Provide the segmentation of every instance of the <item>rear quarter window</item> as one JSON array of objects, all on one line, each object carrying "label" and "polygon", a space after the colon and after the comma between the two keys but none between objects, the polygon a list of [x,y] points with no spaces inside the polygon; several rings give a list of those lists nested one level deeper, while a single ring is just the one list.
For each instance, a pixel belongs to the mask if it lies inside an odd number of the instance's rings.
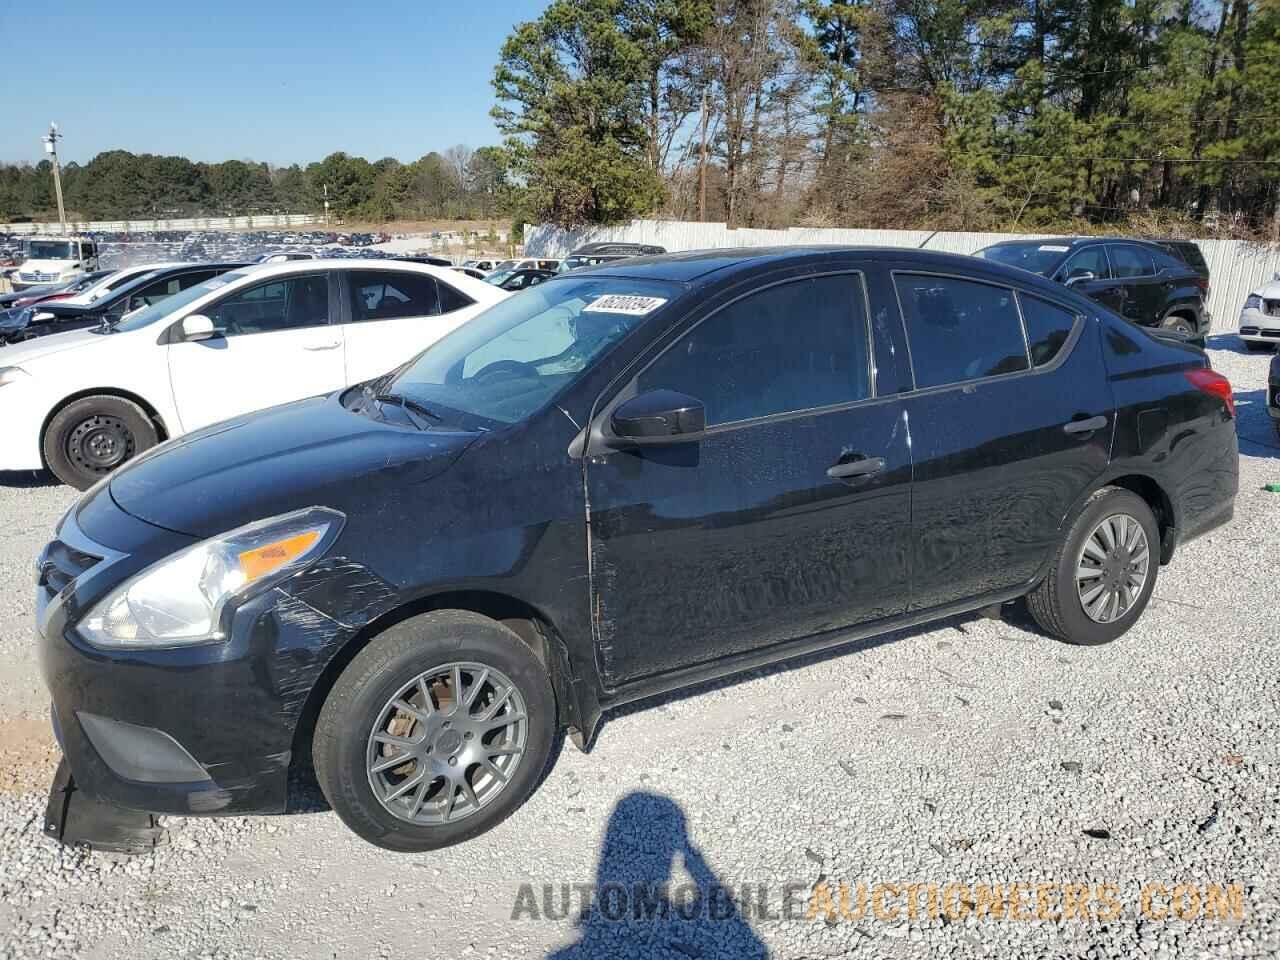
[{"label": "rear quarter window", "polygon": [[1019,293],[1019,300],[1027,333],[1028,344],[1034,366],[1041,367],[1052,362],[1059,356],[1069,339],[1077,321],[1077,314],[1034,296]]}]

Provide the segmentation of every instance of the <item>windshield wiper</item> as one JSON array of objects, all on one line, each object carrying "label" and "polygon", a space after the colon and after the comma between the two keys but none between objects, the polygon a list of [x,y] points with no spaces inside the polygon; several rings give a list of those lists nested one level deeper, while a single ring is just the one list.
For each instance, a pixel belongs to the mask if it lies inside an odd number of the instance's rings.
[{"label": "windshield wiper", "polygon": [[376,393],[373,398],[375,402],[392,404],[400,406],[419,429],[425,429],[427,425],[419,417],[425,418],[436,421],[442,421],[441,417],[423,405],[412,399],[396,393]]}]

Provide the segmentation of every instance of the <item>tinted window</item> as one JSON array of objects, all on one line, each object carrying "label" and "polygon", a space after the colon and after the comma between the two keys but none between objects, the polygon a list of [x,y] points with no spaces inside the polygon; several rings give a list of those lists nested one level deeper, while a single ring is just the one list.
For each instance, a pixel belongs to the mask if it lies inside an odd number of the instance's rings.
[{"label": "tinted window", "polygon": [[440,313],[448,313],[475,303],[473,299],[460,292],[448,284],[437,280],[437,285],[440,302]]},{"label": "tinted window", "polygon": [[1108,279],[1110,275],[1108,263],[1104,247],[1100,245],[1083,249],[1070,258],[1057,275],[1058,279],[1064,281],[1087,272],[1092,274],[1098,279]]},{"label": "tinted window", "polygon": [[864,300],[860,277],[848,275],[790,282],[752,294],[711,316],[673,344],[638,379],[639,390],[672,389],[700,399],[705,404],[707,426],[865,399],[871,395]]},{"label": "tinted window", "polygon": [[352,318],[354,322],[438,315],[440,311],[436,280],[431,275],[412,273],[396,273],[388,271],[353,271],[348,275],[352,304]]},{"label": "tinted window", "polygon": [[1065,243],[1041,242],[1021,242],[996,245],[977,251],[976,256],[1043,275],[1049,275],[1071,248]]},{"label": "tinted window", "polygon": [[228,336],[285,331],[326,324],[328,320],[328,280],[324,274],[283,278],[247,288],[203,311],[212,319],[215,326],[223,329]]},{"label": "tinted window", "polygon": [[1050,362],[1058,355],[1070,335],[1076,320],[1075,315],[1064,309],[1050,304],[1036,297],[1019,294],[1032,359],[1035,366],[1041,366]]},{"label": "tinted window", "polygon": [[127,309],[131,310],[157,303],[164,299],[177,293],[182,289],[179,277],[170,277],[147,284],[136,290],[129,296]]},{"label": "tinted window", "polygon": [[898,274],[895,279],[904,317],[917,388],[932,387],[1029,369],[1025,341],[1012,290],[992,285],[951,278]]},{"label": "tinted window", "polygon": [[1110,257],[1114,277],[1118,279],[1139,277],[1153,275],[1155,271],[1150,254],[1145,250],[1135,246],[1123,244],[1110,245]]},{"label": "tinted window", "polygon": [[219,271],[213,270],[199,271],[183,275],[179,279],[179,285],[181,290],[186,290],[217,276]]}]

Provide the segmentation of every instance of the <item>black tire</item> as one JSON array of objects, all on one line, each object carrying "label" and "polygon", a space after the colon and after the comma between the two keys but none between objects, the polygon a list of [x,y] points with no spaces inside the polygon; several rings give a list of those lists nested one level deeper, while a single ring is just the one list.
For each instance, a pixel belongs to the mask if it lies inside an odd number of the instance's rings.
[{"label": "black tire", "polygon": [[1193,321],[1181,315],[1176,314],[1166,317],[1161,324],[1163,328],[1177,331],[1188,336],[1195,336],[1197,332],[1195,325]]},{"label": "black tire", "polygon": [[[1072,644],[1099,645],[1113,641],[1126,632],[1141,615],[1152,594],[1158,574],[1160,553],[1159,529],[1152,511],[1145,501],[1130,491],[1115,487],[1104,487],[1092,495],[1073,524],[1055,556],[1048,574],[1038,587],[1027,596],[1028,611],[1044,631]],[[1085,543],[1103,519],[1115,515],[1123,515],[1137,521],[1142,527],[1148,545],[1149,553],[1145,582],[1126,612],[1109,622],[1096,622],[1086,611],[1077,587],[1076,568]]]},{"label": "black tire", "polygon": [[[520,807],[541,782],[557,736],[554,691],[540,659],[513,631],[486,617],[466,611],[448,610],[428,613],[405,620],[373,639],[347,666],[328,695],[318,717],[311,745],[317,781],[330,804],[349,828],[374,845],[397,852],[423,852],[463,842],[491,829]],[[375,792],[371,780],[371,736],[390,702],[419,676],[461,661],[498,671],[516,687],[525,707],[524,750],[508,781],[486,802],[452,822],[428,824],[412,822],[391,812]],[[448,752],[441,735],[434,745],[436,757]],[[411,726],[404,736],[417,736],[417,727]],[[404,778],[418,773],[415,765]]]},{"label": "black tire", "polygon": [[98,395],[81,398],[66,405],[55,414],[46,427],[42,440],[43,455],[50,470],[63,482],[79,490],[85,490],[129,460],[155,445],[159,439],[156,425],[139,404],[118,396]]}]

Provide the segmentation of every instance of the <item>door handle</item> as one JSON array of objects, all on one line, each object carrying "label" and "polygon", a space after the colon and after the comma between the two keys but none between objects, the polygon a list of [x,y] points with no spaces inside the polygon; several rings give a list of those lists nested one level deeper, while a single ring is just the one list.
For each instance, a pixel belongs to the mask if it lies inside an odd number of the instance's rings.
[{"label": "door handle", "polygon": [[842,480],[873,475],[882,471],[886,464],[883,457],[865,458],[842,463],[838,463],[828,468],[826,473],[829,478]]},{"label": "door handle", "polygon": [[333,341],[329,342],[308,344],[304,345],[304,349],[311,351],[320,351],[334,349],[341,345],[341,341]]},{"label": "door handle", "polygon": [[1092,433],[1106,426],[1107,422],[1107,417],[1099,415],[1087,419],[1070,421],[1063,426],[1064,432],[1069,434]]}]

